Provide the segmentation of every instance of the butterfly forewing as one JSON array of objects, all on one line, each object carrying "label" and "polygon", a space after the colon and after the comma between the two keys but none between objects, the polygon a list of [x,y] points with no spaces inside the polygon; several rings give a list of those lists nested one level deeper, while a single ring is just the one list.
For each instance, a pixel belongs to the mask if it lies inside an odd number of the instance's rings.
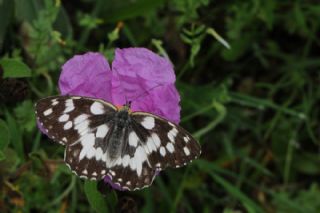
[{"label": "butterfly forewing", "polygon": [[116,109],[113,105],[96,99],[92,99],[74,96],[53,96],[55,97],[50,97],[39,100],[36,105],[36,114],[40,127],[42,127],[50,139],[66,145],[71,144],[79,140],[81,136],[87,134],[92,129],[103,123],[102,116],[100,115],[108,114],[113,115]]},{"label": "butterfly forewing", "polygon": [[143,141],[143,146],[147,153],[149,157],[149,161],[155,168],[163,169],[168,166],[173,167],[179,167],[185,165],[195,159],[200,155],[201,151],[200,146],[196,140],[185,130],[181,127],[172,123],[162,118],[149,113],[141,112],[135,112],[131,114],[133,119],[137,125],[133,125],[136,132],[142,133]]},{"label": "butterfly forewing", "polygon": [[108,114],[111,119],[116,111],[116,108],[110,104],[100,100],[74,96],[56,96],[42,99],[36,103],[36,113],[39,124],[51,139],[60,143],[66,145],[65,154],[65,161],[72,171],[81,177],[85,177],[91,179],[102,179],[107,173],[105,153],[106,152],[108,133],[112,125],[108,123]]}]

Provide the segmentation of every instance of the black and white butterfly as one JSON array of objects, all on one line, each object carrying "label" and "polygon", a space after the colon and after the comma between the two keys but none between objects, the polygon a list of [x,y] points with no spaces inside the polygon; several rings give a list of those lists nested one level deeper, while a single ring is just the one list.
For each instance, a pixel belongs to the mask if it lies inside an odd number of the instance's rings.
[{"label": "black and white butterfly", "polygon": [[201,151],[199,143],[185,130],[181,127],[167,120],[155,115],[145,112],[131,112],[129,103],[120,108],[102,100],[76,96],[55,96],[39,100],[36,104],[36,114],[38,121],[45,131],[49,138],[66,146],[64,160],[71,170],[79,176],[85,178],[99,180],[108,175],[112,182],[127,190],[134,190],[143,188],[150,185],[155,177],[155,173],[167,167],[181,167],[199,156]]}]

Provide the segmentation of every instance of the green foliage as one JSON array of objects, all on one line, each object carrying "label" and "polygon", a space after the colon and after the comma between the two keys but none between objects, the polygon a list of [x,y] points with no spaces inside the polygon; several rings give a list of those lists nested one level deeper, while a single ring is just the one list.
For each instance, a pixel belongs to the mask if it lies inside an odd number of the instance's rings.
[{"label": "green foliage", "polygon": [[3,78],[13,78],[30,77],[31,75],[31,71],[29,67],[27,65],[20,61],[16,59],[11,59],[5,58],[0,60],[0,66],[2,66],[3,72]]},{"label": "green foliage", "polygon": [[288,212],[297,213],[307,212],[314,213],[319,211],[320,207],[320,203],[318,198],[320,194],[320,190],[318,184],[315,183],[311,185],[309,189],[303,190],[296,192],[294,192],[290,190],[289,192],[283,191],[278,192],[274,197],[273,202],[274,204],[277,208],[279,213],[284,213]]},{"label": "green foliage", "polygon": [[95,181],[85,181],[84,186],[84,191],[91,206],[95,211],[99,213],[103,213],[110,212],[108,209],[108,207],[106,201],[99,191],[97,189],[97,182]]},{"label": "green foliage", "polygon": [[[320,63],[319,58],[320,6],[310,1],[284,1],[270,0],[238,1],[178,0],[168,1],[136,0],[112,1],[97,0],[64,1],[56,0],[0,0],[0,185],[0,212],[116,212],[129,206],[130,211],[137,209],[142,212],[316,212],[320,210],[319,195],[320,161],[319,152],[319,136]],[[140,191],[124,192],[109,190],[103,195],[96,182],[84,181],[73,175],[63,162],[64,148],[51,142],[37,130],[33,105],[39,98],[58,94],[57,84],[62,64],[74,55],[89,51],[99,51],[112,60],[115,48],[133,46],[147,47],[170,59],[174,65],[177,77],[177,87],[181,96],[182,117],[181,124],[199,140],[202,146],[202,158],[183,168],[166,170],[160,173],[151,187]],[[5,97],[13,98],[25,93],[24,100],[6,102]],[[27,85],[27,93],[21,89],[20,84]]]}]

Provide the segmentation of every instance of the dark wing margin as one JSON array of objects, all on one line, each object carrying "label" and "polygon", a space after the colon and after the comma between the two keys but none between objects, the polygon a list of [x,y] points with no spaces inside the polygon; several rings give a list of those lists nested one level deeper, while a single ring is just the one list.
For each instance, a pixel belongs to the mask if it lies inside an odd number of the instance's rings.
[{"label": "dark wing margin", "polygon": [[111,168],[110,167],[107,175],[112,182],[120,187],[125,190],[130,190],[130,191],[142,189],[151,185],[156,175],[156,171],[157,169],[149,167],[145,161],[142,166],[142,170],[140,175],[138,175],[135,169],[131,169],[127,167],[123,167],[122,165],[118,165]]},{"label": "dark wing margin", "polygon": [[39,100],[35,105],[36,118],[39,125],[45,132],[49,138],[64,145],[71,144],[79,140],[81,136],[86,134],[92,128],[94,128],[103,123],[103,115],[110,113],[111,116],[117,109],[111,104],[101,100],[78,96],[53,96]]},{"label": "dark wing margin", "polygon": [[173,123],[158,116],[149,113],[141,112],[134,112],[130,114],[135,123],[133,126],[134,131],[140,133],[140,136],[143,146],[147,153],[149,161],[153,168],[161,170],[167,167],[180,167],[185,165],[195,159],[199,157],[201,153],[201,148],[199,143],[193,138],[191,134],[181,127]]}]

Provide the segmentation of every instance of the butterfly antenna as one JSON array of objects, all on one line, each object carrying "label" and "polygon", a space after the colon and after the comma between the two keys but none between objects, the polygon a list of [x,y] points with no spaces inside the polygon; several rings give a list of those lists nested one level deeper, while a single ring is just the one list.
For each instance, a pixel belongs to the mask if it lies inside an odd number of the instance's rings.
[{"label": "butterfly antenna", "polygon": [[146,90],[142,93],[133,98],[131,101],[135,101],[149,93],[154,89],[160,86],[162,86],[162,84],[158,84],[158,85],[151,87],[150,89]]},{"label": "butterfly antenna", "polygon": [[120,87],[121,87],[124,93],[125,99],[125,104],[130,106],[133,101],[135,101],[144,96],[150,92],[154,89],[158,87],[163,85],[164,84],[159,84],[150,88],[151,89],[146,90],[142,93],[138,95],[129,101],[126,94],[125,87],[121,86],[123,85],[122,83],[122,79],[121,81],[120,75],[117,71],[116,69],[113,69],[117,74],[118,79],[120,83]]}]

